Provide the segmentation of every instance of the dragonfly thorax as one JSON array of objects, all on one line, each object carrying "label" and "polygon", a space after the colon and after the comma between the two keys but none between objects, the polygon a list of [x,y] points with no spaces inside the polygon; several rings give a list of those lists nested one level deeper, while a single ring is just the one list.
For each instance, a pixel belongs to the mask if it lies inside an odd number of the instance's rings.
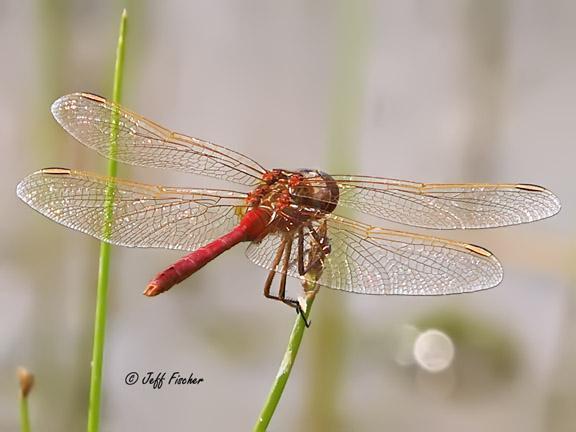
[{"label": "dragonfly thorax", "polygon": [[277,169],[267,172],[263,177],[263,183],[249,194],[248,201],[253,207],[262,207],[270,209],[275,219],[285,219],[284,225],[286,230],[290,230],[312,219],[318,219],[331,212],[336,208],[339,196],[339,190],[333,178],[327,174],[317,170],[303,169],[295,171],[290,171]]}]

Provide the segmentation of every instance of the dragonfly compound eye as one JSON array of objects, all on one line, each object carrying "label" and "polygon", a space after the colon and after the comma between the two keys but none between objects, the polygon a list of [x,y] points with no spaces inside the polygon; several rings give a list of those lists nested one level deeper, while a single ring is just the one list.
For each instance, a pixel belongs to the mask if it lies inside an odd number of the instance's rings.
[{"label": "dragonfly compound eye", "polygon": [[301,169],[297,171],[302,175],[302,179],[298,186],[293,189],[293,194],[297,202],[313,208],[319,210],[324,213],[331,213],[337,206],[339,198],[339,189],[334,179],[328,174],[318,170]]}]

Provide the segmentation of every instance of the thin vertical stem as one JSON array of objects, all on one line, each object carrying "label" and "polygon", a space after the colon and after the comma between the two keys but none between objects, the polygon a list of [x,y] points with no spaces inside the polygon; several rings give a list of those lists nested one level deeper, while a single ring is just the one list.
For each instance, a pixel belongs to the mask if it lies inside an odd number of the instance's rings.
[{"label": "thin vertical stem", "polygon": [[307,293],[306,298],[306,308],[304,312],[304,319],[298,314],[290,336],[286,350],[277,374],[275,378],[266,401],[262,409],[259,417],[253,429],[254,432],[265,432],[269,424],[279,402],[289,377],[298,353],[306,326],[305,323],[308,319],[315,296],[315,283],[310,282],[311,287],[304,287]]},{"label": "thin vertical stem", "polygon": [[[99,429],[103,360],[107,310],[108,285],[110,262],[110,247],[109,243],[101,242],[100,253],[94,332],[93,353],[91,366],[91,382],[87,431],[92,432],[97,432]],[[122,91],[125,50],[125,40],[127,17],[126,9],[124,10],[121,18],[118,42],[117,46],[112,99],[115,103],[120,103]],[[104,239],[110,235],[112,224],[114,185],[110,185],[106,191],[106,205],[104,219]],[[114,112],[111,117],[113,126],[110,138],[111,139],[110,152],[111,156],[115,153],[117,144],[117,135],[118,113]],[[110,158],[108,165],[108,173],[109,177],[115,177],[117,172],[117,163]]]},{"label": "thin vertical stem", "polygon": [[20,428],[21,432],[31,432],[29,417],[28,402],[28,398],[26,397],[21,397],[20,400]]},{"label": "thin vertical stem", "polygon": [[20,366],[17,371],[17,375],[19,380],[20,388],[19,402],[20,406],[20,418],[21,432],[31,432],[29,417],[28,402],[28,397],[31,392],[32,388],[34,384],[34,376],[26,369]]}]

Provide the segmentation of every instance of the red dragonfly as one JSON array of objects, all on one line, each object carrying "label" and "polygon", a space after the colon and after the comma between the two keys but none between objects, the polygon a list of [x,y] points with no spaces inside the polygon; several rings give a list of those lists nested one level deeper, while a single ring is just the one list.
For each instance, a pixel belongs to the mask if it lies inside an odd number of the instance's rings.
[{"label": "red dragonfly", "polygon": [[[223,179],[252,188],[249,192],[169,187],[133,182],[65,168],[47,168],[27,176],[17,187],[17,195],[30,206],[54,221],[115,245],[176,249],[192,252],[154,277],[143,294],[154,297],[181,282],[222,253],[240,242],[248,242],[247,255],[251,261],[269,270],[264,295],[299,309],[298,302],[285,296],[286,275],[302,279],[315,271],[318,285],[361,294],[434,295],[470,292],[495,287],[503,278],[502,266],[490,251],[471,244],[371,226],[333,214],[341,206],[394,222],[431,229],[465,229],[488,228],[531,222],[552,216],[560,210],[559,198],[545,188],[530,184],[429,184],[365,176],[330,175],[318,170],[266,169],[250,158],[221,146],[174,132],[98,96],[85,93],[76,93],[59,98],[52,106],[52,113],[64,129],[79,141],[104,156],[125,163],[145,167],[166,168]],[[279,290],[273,293],[271,287],[276,272],[281,275]],[[117,135],[117,148],[110,150],[111,134]],[[105,210],[111,203],[112,217]]]}]

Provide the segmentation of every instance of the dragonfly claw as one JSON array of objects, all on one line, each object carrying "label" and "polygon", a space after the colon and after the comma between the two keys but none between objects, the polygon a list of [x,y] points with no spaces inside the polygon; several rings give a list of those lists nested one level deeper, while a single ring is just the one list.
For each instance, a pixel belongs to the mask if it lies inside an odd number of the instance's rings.
[{"label": "dragonfly claw", "polygon": [[307,320],[303,310],[299,303],[296,303],[295,310],[296,308],[296,313],[299,314],[303,321],[307,329],[308,328],[309,328],[312,322]]}]

